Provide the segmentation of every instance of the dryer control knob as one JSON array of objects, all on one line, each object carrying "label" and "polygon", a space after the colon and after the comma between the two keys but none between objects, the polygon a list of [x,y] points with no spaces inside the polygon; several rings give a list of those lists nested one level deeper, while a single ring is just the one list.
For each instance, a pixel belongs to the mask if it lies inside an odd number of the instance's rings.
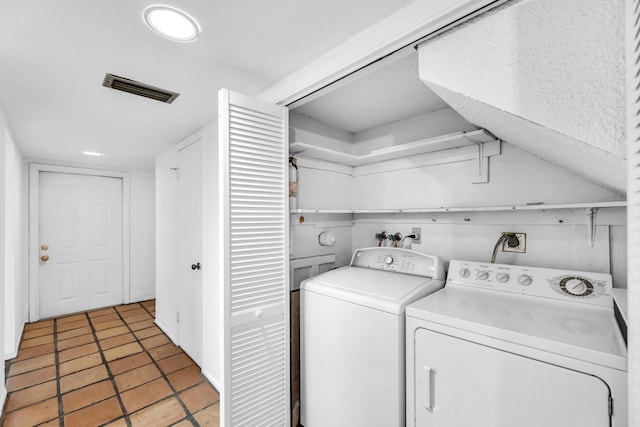
[{"label": "dryer control knob", "polygon": [[482,271],[478,271],[477,276],[478,279],[481,280],[487,280],[489,276],[489,272],[480,270]]},{"label": "dryer control knob", "polygon": [[507,273],[498,273],[496,277],[497,281],[503,283],[504,283],[508,281],[510,277]]},{"label": "dryer control knob", "polygon": [[471,273],[469,269],[467,268],[462,268],[459,272],[459,274],[462,278],[466,278],[470,276]]},{"label": "dryer control knob", "polygon": [[525,274],[518,276],[518,282],[520,285],[527,286],[531,285],[531,284],[533,280],[531,276]]}]

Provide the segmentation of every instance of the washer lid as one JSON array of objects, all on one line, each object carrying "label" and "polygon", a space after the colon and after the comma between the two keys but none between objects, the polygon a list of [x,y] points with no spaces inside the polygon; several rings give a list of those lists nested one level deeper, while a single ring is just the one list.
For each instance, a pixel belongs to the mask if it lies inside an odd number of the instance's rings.
[{"label": "washer lid", "polygon": [[616,324],[612,309],[608,308],[507,293],[492,292],[449,284],[443,289],[407,307],[406,312],[407,316],[451,326],[460,329],[582,360],[626,371],[626,347]]},{"label": "washer lid", "polygon": [[444,284],[444,280],[433,280],[429,278],[349,266],[327,272],[302,282],[300,287],[302,291],[307,291],[332,297],[397,315],[403,315],[406,305],[442,288]]}]

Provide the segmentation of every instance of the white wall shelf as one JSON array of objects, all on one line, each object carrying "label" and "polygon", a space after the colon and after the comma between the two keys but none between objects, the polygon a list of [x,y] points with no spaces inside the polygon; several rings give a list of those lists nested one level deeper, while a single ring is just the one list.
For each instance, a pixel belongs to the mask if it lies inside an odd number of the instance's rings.
[{"label": "white wall shelf", "polygon": [[627,201],[614,201],[612,202],[574,203],[564,204],[541,204],[519,205],[491,206],[463,207],[416,208],[406,209],[355,210],[323,209],[295,209],[289,210],[291,214],[378,214],[415,213],[466,212],[479,212],[502,211],[547,210],[570,209],[588,209],[626,207]]},{"label": "white wall shelf", "polygon": [[432,153],[451,149],[472,146],[476,147],[488,142],[499,141],[494,136],[484,129],[468,132],[459,132],[374,150],[369,153],[361,155],[356,155],[299,141],[291,142],[289,147],[291,155],[301,155],[305,157],[351,166],[360,166],[424,154]]}]

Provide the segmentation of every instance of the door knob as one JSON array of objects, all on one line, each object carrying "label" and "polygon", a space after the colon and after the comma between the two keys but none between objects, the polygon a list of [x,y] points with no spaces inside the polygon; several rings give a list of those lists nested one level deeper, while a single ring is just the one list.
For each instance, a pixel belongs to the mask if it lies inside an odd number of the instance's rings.
[{"label": "door knob", "polygon": [[49,256],[45,255],[41,256],[41,261],[45,262],[49,260]]},{"label": "door knob", "polygon": [[191,265],[191,269],[194,270],[199,270],[201,267],[199,262],[195,264],[193,264]]}]

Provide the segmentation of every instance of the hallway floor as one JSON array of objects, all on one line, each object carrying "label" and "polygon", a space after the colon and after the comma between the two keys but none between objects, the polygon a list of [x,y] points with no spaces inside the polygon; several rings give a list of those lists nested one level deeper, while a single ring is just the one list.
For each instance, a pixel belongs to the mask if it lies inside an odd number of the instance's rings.
[{"label": "hallway floor", "polygon": [[83,427],[96,426],[219,426],[219,394],[201,374],[199,367],[154,324],[155,301],[151,300],[26,324],[17,357],[6,362],[5,369],[8,395],[2,419],[4,427],[47,426]]}]

